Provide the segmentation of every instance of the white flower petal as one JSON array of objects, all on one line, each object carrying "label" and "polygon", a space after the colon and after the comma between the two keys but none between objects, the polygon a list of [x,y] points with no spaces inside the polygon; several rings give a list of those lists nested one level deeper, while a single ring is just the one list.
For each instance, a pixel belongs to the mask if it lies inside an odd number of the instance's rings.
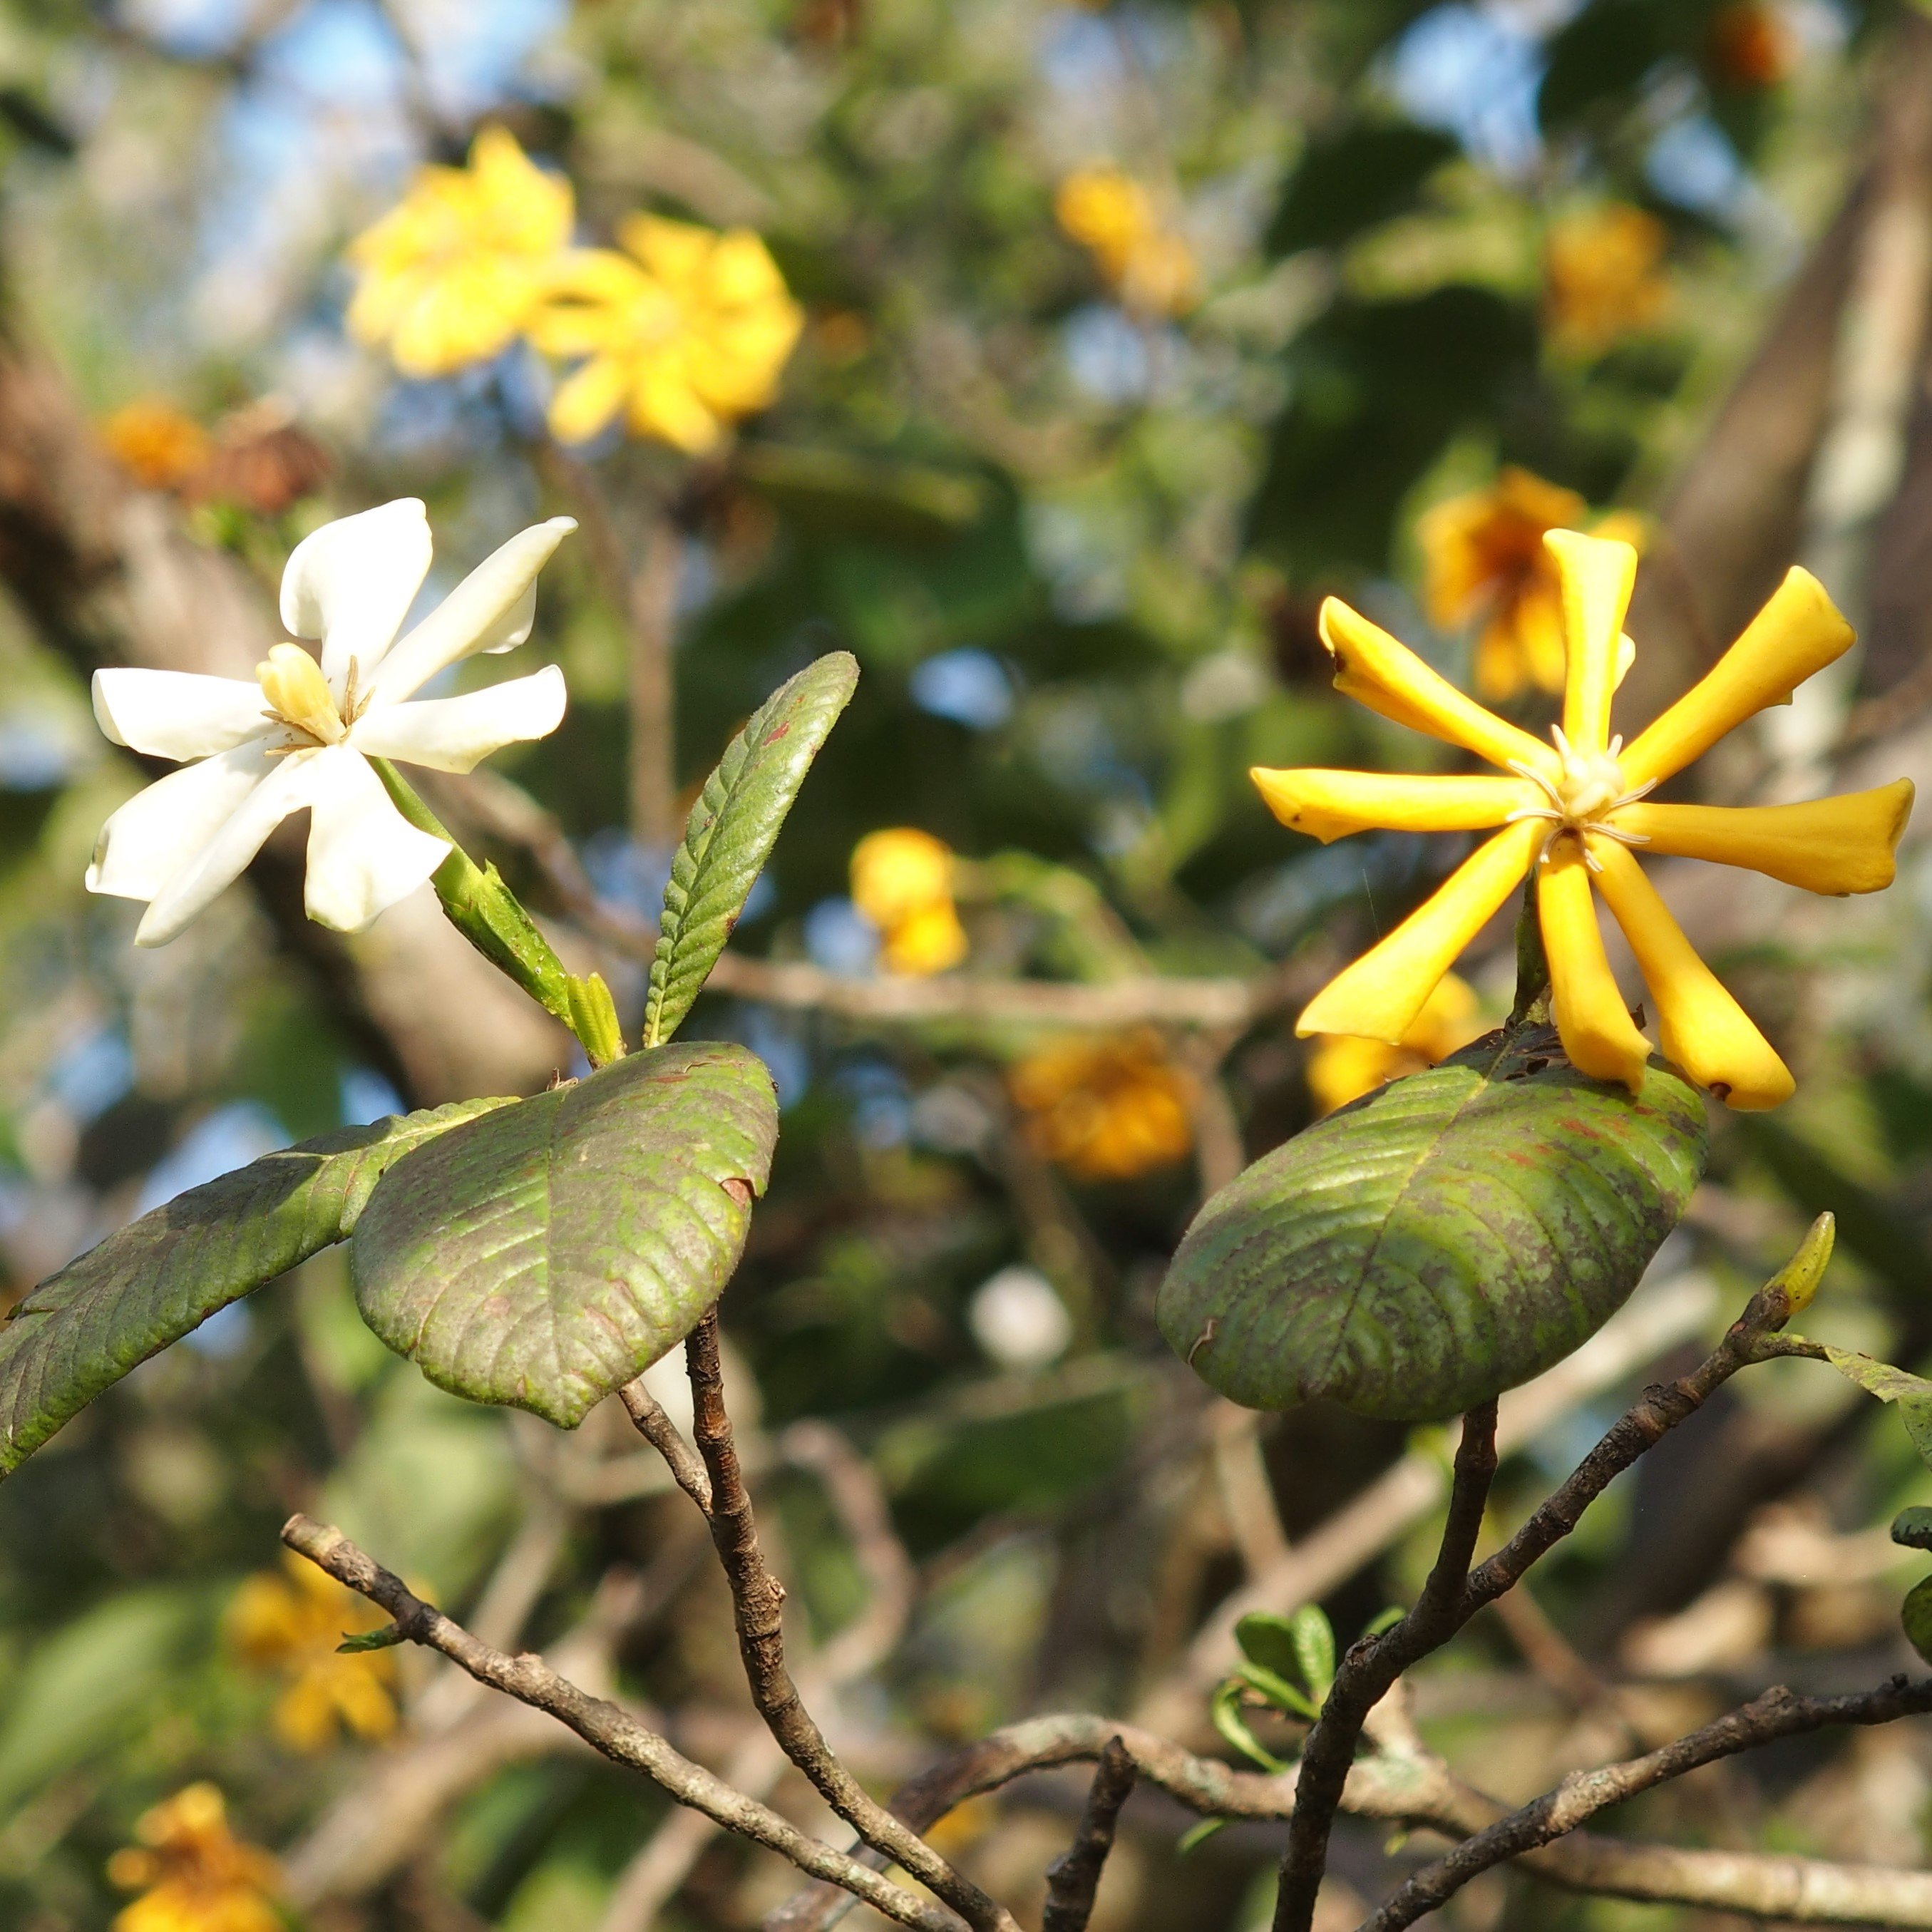
[{"label": "white flower petal", "polygon": [[274,768],[260,745],[251,742],[172,772],[133,796],[109,818],[101,832],[85,878],[88,890],[132,899],[152,900],[197,861],[204,850],[248,795]]},{"label": "white flower petal", "polygon": [[427,880],[450,852],[449,843],[418,830],[404,819],[364,756],[346,746],[328,748],[317,754],[312,766],[310,832],[308,846],[305,908],[310,920],[337,931],[358,932]]},{"label": "white flower petal", "polygon": [[101,730],[112,742],[147,754],[184,762],[223,752],[273,730],[262,690],[257,682],[206,675],[147,669],[118,668],[97,670],[92,680],[93,706]]},{"label": "white flower petal", "polygon": [[175,874],[153,900],[136,932],[135,944],[148,946],[162,945],[174,938],[240,875],[272,832],[290,813],[310,803],[314,766],[325,752],[296,752],[276,760],[262,760],[273,767],[242,799],[190,864]]},{"label": "white flower petal", "polygon": [[380,703],[404,700],[447,666],[476,652],[507,650],[528,638],[534,621],[536,578],[564,536],[577,527],[574,519],[560,518],[526,529],[500,547],[460,583],[448,596],[394,647],[371,683],[364,685]]},{"label": "white flower petal", "polygon": [[350,744],[366,755],[387,758],[445,772],[468,772],[481,760],[510,742],[542,738],[556,729],[564,716],[567,694],[562,670],[553,665],[534,674],[458,696],[376,706],[358,719],[350,731]]},{"label": "white flower petal", "polygon": [[388,650],[427,576],[433,546],[424,505],[418,499],[403,499],[322,526],[302,541],[290,555],[282,579],[280,608],[283,621],[294,636],[322,640],[321,667],[332,691],[341,698],[351,658],[358,662],[359,687],[365,692],[378,664]]}]

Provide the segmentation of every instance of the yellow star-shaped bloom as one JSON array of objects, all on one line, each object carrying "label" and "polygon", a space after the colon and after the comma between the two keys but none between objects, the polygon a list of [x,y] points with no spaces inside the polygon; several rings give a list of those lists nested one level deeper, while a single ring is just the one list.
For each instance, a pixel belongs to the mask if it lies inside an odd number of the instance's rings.
[{"label": "yellow star-shaped bloom", "polygon": [[364,344],[387,346],[398,368],[413,377],[439,376],[494,358],[514,341],[548,284],[549,273],[570,243],[574,202],[568,182],[536,166],[507,130],[490,126],[477,134],[466,168],[431,166],[420,170],[403,201],[350,244],[347,257],[358,279],[346,318],[350,332]]},{"label": "yellow star-shaped bloom", "polygon": [[1556,1021],[1569,1058],[1588,1075],[1639,1089],[1651,1048],[1627,1011],[1608,965],[1593,901],[1593,883],[1624,932],[1651,994],[1665,1057],[1736,1108],[1768,1108],[1789,1096],[1792,1076],[1756,1027],[1697,955],[1635,860],[1632,848],[1743,866],[1820,894],[1868,892],[1888,886],[1914,793],[1910,781],[1810,802],[1738,808],[1651,802],[1647,795],[1730,731],[1844,652],[1853,634],[1814,578],[1795,568],[1716,667],[1627,746],[1610,733],[1611,701],[1628,646],[1622,633],[1637,558],[1629,544],[1556,530],[1544,537],[1559,570],[1567,662],[1562,722],[1546,743],[1505,722],[1454,688],[1392,637],[1332,598],[1322,609],[1321,634],[1336,664],[1336,687],[1383,716],[1473,752],[1499,769],[1496,775],[1397,776],[1347,770],[1254,770],[1255,781],[1282,823],[1326,842],[1363,830],[1494,831],[1426,903],[1316,995],[1297,1029],[1400,1042],[1450,966],[1534,866]]},{"label": "yellow star-shaped bloom", "polygon": [[548,298],[530,324],[530,339],[548,355],[582,361],[558,388],[550,411],[552,433],[566,442],[586,440],[622,414],[632,432],[698,454],[717,446],[736,420],[770,406],[805,319],[763,240],[747,230],[722,232],[643,214],[620,224],[621,251],[585,248],[566,256],[551,278]]}]

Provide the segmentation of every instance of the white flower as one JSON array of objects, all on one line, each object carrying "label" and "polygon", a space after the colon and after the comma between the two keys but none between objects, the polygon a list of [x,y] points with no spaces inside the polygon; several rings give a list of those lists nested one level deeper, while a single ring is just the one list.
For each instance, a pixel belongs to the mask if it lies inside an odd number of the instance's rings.
[{"label": "white flower", "polygon": [[254,681],[145,669],[102,670],[93,679],[94,708],[103,731],[117,744],[184,765],[130,800],[103,827],[86,880],[89,890],[148,902],[135,943],[156,946],[175,938],[239,875],[280,821],[300,808],[310,811],[304,903],[310,917],[334,930],[358,931],[428,880],[450,848],[405,821],[368,760],[376,757],[462,773],[507,743],[547,736],[562,719],[566,686],[556,667],[454,698],[405,702],[445,668],[473,653],[510,650],[531,632],[537,574],[574,521],[562,518],[524,530],[494,552],[399,642],[396,637],[430,568],[432,542],[422,502],[407,498],[325,525],[303,541],[289,558],[281,584],[281,617],[294,636],[320,640],[320,663],[298,644],[276,644]]}]

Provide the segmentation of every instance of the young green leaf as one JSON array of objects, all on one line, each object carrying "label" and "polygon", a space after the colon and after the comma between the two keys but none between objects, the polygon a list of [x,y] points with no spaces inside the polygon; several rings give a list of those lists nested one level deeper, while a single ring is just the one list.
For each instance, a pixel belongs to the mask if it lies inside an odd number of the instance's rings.
[{"label": "young green leaf", "polygon": [[1302,1679],[1317,1705],[1325,1700],[1334,1681],[1336,1666],[1336,1648],[1333,1630],[1325,1614],[1317,1604],[1300,1606],[1290,1620],[1290,1634]]},{"label": "young green leaf", "polygon": [[816,754],[851,695],[859,674],[856,659],[842,651],[821,658],[788,680],[760,708],[730,745],[691,812],[684,839],[674,857],[650,979],[643,1034],[646,1048],[668,1041],[683,1020],[727,942]]},{"label": "young green leaf", "polygon": [[684,1338],[716,1299],[735,1267],[749,1226],[752,1201],[765,1187],[778,1126],[770,1075],[754,1054],[734,1044],[709,1042],[644,1051],[448,1135],[386,1175],[359,1220],[350,1250],[352,1276],[363,1316],[376,1334],[439,1386],[476,1401],[521,1406],[566,1428]]},{"label": "young green leaf", "polygon": [[1847,1377],[1882,1401],[1895,1405],[1915,1448],[1928,1466],[1932,1466],[1932,1382],[1858,1352],[1822,1345],[1822,1357]]},{"label": "young green leaf", "polygon": [[0,1476],[13,1470],[84,1406],[137,1365],[230,1304],[264,1286],[310,1255],[348,1235],[385,1169],[429,1140],[514,1102],[487,1098],[342,1130],[272,1154],[182,1195],[123,1227],[28,1292],[0,1329]]},{"label": "young green leaf", "polygon": [[1227,1827],[1231,1821],[1226,1818],[1210,1817],[1202,1820],[1184,1832],[1176,1843],[1175,1850],[1179,1856],[1186,1856]]},{"label": "young green leaf", "polygon": [[1932,1663],[1932,1575],[1923,1579],[1908,1592],[1901,1606],[1901,1622],[1908,1641],[1922,1660]]},{"label": "young green leaf", "polygon": [[1233,1748],[1265,1770],[1277,1774],[1286,1767],[1258,1742],[1241,1714],[1241,1700],[1245,1686],[1239,1678],[1230,1678],[1218,1686],[1210,1701],[1210,1717],[1220,1735]]},{"label": "young green leaf", "polygon": [[1294,1683],[1265,1666],[1246,1659],[1237,1668],[1237,1674],[1254,1690],[1281,1710],[1312,1721],[1318,1715],[1318,1708]]}]

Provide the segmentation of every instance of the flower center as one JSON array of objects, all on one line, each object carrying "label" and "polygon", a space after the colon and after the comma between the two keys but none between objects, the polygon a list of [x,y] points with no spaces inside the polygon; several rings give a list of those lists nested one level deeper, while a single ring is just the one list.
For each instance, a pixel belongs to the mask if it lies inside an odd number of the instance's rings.
[{"label": "flower center", "polygon": [[257,676],[273,716],[319,746],[337,743],[345,736],[346,726],[316,660],[298,644],[284,642],[272,647],[266,661],[257,666]]},{"label": "flower center", "polygon": [[1587,830],[1630,846],[1648,842],[1646,836],[1623,830],[1610,822],[1610,814],[1646,795],[1654,787],[1654,778],[1627,790],[1618,760],[1623,740],[1614,736],[1604,752],[1582,752],[1572,746],[1560,725],[1552,727],[1552,737],[1561,763],[1555,780],[1523,762],[1511,760],[1509,768],[1536,786],[1549,802],[1524,807],[1509,814],[1507,824],[1532,818],[1549,823],[1540,858],[1546,859],[1555,841],[1566,836],[1576,838],[1591,870],[1600,869],[1581,836]]}]

